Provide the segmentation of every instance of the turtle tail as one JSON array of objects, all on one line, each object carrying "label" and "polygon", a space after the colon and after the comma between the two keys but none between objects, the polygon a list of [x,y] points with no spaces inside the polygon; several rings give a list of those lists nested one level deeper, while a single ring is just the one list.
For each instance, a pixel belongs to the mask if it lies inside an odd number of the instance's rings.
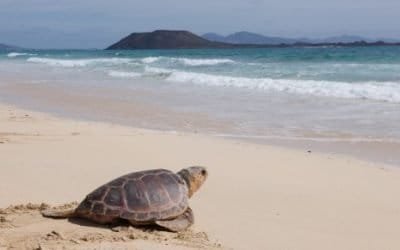
[{"label": "turtle tail", "polygon": [[61,210],[57,210],[47,209],[49,210],[44,210],[41,212],[42,216],[52,218],[68,218],[75,217],[75,209]]}]

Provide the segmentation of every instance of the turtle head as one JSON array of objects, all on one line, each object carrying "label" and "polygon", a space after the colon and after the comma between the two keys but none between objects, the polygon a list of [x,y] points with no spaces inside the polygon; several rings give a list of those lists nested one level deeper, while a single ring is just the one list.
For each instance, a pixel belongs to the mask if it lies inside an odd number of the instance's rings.
[{"label": "turtle head", "polygon": [[207,179],[208,173],[205,167],[197,166],[194,166],[183,169],[177,173],[179,175],[184,179],[187,185],[189,192],[189,197],[191,197],[201,186],[205,181]]}]

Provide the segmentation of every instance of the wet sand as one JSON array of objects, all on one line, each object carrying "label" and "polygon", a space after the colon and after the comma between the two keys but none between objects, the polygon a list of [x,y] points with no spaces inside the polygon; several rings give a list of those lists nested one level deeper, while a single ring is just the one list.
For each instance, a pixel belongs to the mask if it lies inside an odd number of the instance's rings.
[{"label": "wet sand", "polygon": [[[400,190],[400,170],[381,164],[362,161],[349,157],[311,152],[306,149],[298,150],[282,147],[263,145],[235,140],[228,140],[186,132],[173,133],[141,129],[108,123],[81,121],[57,117],[53,115],[30,111],[3,104],[0,108],[0,159],[2,173],[0,179],[0,248],[55,249],[264,249],[400,249],[397,230],[400,220],[400,203],[398,199]],[[86,194],[98,186],[120,175],[135,171],[162,167],[175,171],[191,165],[206,165],[210,173],[209,179],[190,201],[197,221],[189,231],[181,234],[155,231],[146,229],[122,228],[116,232],[107,227],[98,227],[90,223],[48,219],[40,217],[39,210],[48,205],[34,205],[44,203],[54,206],[81,200]]]},{"label": "wet sand", "polygon": [[[309,130],[299,130],[293,135],[277,134],[267,126],[261,129],[245,130],[242,125],[228,118],[218,118],[207,112],[197,112],[185,110],[184,105],[173,106],[171,100],[167,104],[159,101],[161,99],[174,99],[174,94],[142,88],[131,90],[122,89],[112,84],[94,88],[90,83],[85,86],[69,81],[65,84],[43,83],[34,83],[29,80],[8,80],[4,79],[4,83],[0,84],[0,100],[27,109],[40,111],[68,118],[90,121],[96,121],[114,123],[132,127],[166,131],[181,131],[189,133],[196,133],[266,145],[272,145],[299,150],[310,150],[314,152],[352,156],[362,160],[397,166],[400,164],[400,141],[394,137],[393,138],[368,136],[362,137],[351,133],[341,132],[339,126],[337,131],[324,132]],[[262,116],[269,116],[268,112]],[[245,116],[242,122],[246,123]],[[278,122],[285,124],[284,120]],[[271,117],[272,122],[275,117]]]}]

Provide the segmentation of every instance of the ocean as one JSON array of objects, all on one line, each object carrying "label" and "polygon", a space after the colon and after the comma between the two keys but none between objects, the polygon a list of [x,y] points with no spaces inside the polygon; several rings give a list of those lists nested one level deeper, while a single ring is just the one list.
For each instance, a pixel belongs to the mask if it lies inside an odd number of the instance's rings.
[{"label": "ocean", "polygon": [[[88,50],[29,50],[14,52],[0,52],[0,101],[16,104],[36,109],[84,119],[102,120],[141,127],[171,131],[185,131],[210,134],[215,136],[256,140],[280,140],[303,141],[317,148],[322,147],[319,143],[329,142],[361,144],[380,143],[398,146],[400,141],[400,47],[315,47],[293,48],[168,50],[118,51]],[[390,162],[400,162],[400,157],[383,153],[381,157]],[[368,154],[377,151],[375,146]]]}]

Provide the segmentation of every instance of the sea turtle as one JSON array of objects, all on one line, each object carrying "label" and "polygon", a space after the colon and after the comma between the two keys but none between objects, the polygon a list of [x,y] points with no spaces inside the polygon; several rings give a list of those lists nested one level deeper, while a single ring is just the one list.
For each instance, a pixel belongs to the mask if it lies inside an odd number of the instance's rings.
[{"label": "sea turtle", "polygon": [[120,177],[106,184],[101,186],[92,192],[74,209],[61,211],[57,210],[46,210],[42,211],[42,215],[46,217],[57,218],[70,218],[75,217],[88,219],[97,223],[106,224],[113,224],[121,219],[129,221],[133,225],[158,225],[172,231],[183,231],[194,223],[194,219],[192,211],[188,204],[188,200],[200,187],[206,179],[208,174],[206,168],[197,166],[187,168],[183,169],[176,173],[163,169],[150,170],[131,173]]}]

